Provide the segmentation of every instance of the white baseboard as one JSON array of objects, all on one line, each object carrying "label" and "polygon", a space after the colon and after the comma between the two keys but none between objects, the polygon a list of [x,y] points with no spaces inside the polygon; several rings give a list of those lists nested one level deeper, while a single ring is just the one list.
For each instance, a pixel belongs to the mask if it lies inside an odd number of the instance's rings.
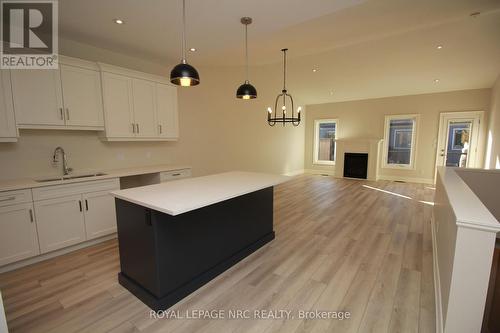
[{"label": "white baseboard", "polygon": [[401,181],[413,183],[434,184],[434,179],[421,178],[405,177],[394,176],[378,175],[377,180],[399,181]]},{"label": "white baseboard", "polygon": [[305,169],[304,172],[305,173],[319,175],[324,175],[335,176],[335,171],[333,170],[329,170],[311,169]]},{"label": "white baseboard", "polygon": [[301,169],[293,171],[292,171],[282,174],[286,176],[291,176],[291,177],[299,175],[304,174],[305,169]]},{"label": "white baseboard", "polygon": [[80,249],[94,245],[117,237],[116,233],[110,235],[104,236],[100,238],[88,241],[71,246],[48,253],[16,262],[0,267],[0,273],[4,273],[10,271],[23,267],[46,260],[52,258],[75,251]]},{"label": "white baseboard", "polygon": [[437,248],[435,224],[434,216],[432,214],[431,221],[431,228],[433,260],[433,271],[435,295],[436,321],[436,333],[443,333],[443,325],[442,302],[441,289],[439,275],[439,266],[437,254]]}]

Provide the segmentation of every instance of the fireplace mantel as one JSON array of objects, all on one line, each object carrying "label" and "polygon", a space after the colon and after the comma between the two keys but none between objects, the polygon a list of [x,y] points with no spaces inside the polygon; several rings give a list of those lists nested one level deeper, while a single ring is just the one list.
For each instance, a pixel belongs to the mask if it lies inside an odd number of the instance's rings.
[{"label": "fireplace mantel", "polygon": [[336,157],[335,176],[342,178],[344,173],[344,153],[368,153],[368,165],[367,180],[377,180],[381,154],[381,145],[382,139],[362,138],[343,138],[336,140]]}]

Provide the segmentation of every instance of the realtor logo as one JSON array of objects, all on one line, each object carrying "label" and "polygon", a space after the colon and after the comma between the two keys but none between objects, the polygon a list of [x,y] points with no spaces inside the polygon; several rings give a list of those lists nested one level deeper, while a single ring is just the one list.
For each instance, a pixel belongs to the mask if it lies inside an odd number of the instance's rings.
[{"label": "realtor logo", "polygon": [[32,1],[1,0],[1,39],[0,68],[21,69],[54,69],[58,67],[57,57],[58,47],[57,0]]}]

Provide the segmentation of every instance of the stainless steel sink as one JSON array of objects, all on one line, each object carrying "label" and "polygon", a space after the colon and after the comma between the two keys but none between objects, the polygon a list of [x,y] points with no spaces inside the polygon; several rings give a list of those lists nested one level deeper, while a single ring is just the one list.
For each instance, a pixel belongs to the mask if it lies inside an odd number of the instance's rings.
[{"label": "stainless steel sink", "polygon": [[78,175],[69,175],[65,176],[48,178],[37,179],[34,181],[41,182],[61,181],[76,179],[93,177],[102,176],[106,175],[106,173],[99,172],[95,173]]}]

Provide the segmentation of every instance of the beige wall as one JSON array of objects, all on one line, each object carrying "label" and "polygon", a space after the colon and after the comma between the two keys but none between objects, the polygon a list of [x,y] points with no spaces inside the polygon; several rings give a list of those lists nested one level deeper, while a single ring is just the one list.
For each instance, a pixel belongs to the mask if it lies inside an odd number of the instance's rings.
[{"label": "beige wall", "polygon": [[[61,145],[66,149],[71,166],[77,171],[106,169],[166,163],[187,164],[192,165],[195,176],[228,170],[248,170],[279,173],[288,173],[302,170],[304,151],[304,124],[296,128],[288,127],[269,127],[266,122],[266,107],[280,90],[280,65],[251,69],[251,80],[258,89],[259,95],[257,100],[249,101],[237,100],[234,95],[238,85],[242,83],[244,72],[242,68],[199,68],[202,82],[200,86],[179,89],[180,140],[176,142],[147,142],[113,143],[101,142],[95,132],[79,131],[34,130],[23,130],[17,143],[0,144],[0,179],[9,179],[27,177],[38,177],[61,172],[50,164],[52,152],[56,146]],[[168,75],[172,64],[161,65],[62,39],[60,48],[62,54],[94,61],[99,61],[161,75]]]},{"label": "beige wall", "polygon": [[[416,170],[380,169],[380,176],[392,179],[396,178],[417,181],[433,181],[434,175],[436,145],[440,112],[465,111],[485,111],[485,117],[489,109],[491,89],[480,89],[440,93],[393,97],[313,105],[307,105],[307,112],[305,150],[305,169],[333,174],[335,166],[321,166],[313,164],[313,145],[314,119],[333,118],[339,119],[338,138],[360,138],[383,139],[384,133],[384,116],[394,114],[420,114],[416,158]],[[483,150],[486,131],[482,129],[479,155],[481,162],[483,159]]]},{"label": "beige wall", "polygon": [[491,100],[491,110],[489,120],[487,138],[487,143],[485,157],[485,167],[491,169],[500,169],[500,75],[499,75],[493,88],[492,87]]}]

